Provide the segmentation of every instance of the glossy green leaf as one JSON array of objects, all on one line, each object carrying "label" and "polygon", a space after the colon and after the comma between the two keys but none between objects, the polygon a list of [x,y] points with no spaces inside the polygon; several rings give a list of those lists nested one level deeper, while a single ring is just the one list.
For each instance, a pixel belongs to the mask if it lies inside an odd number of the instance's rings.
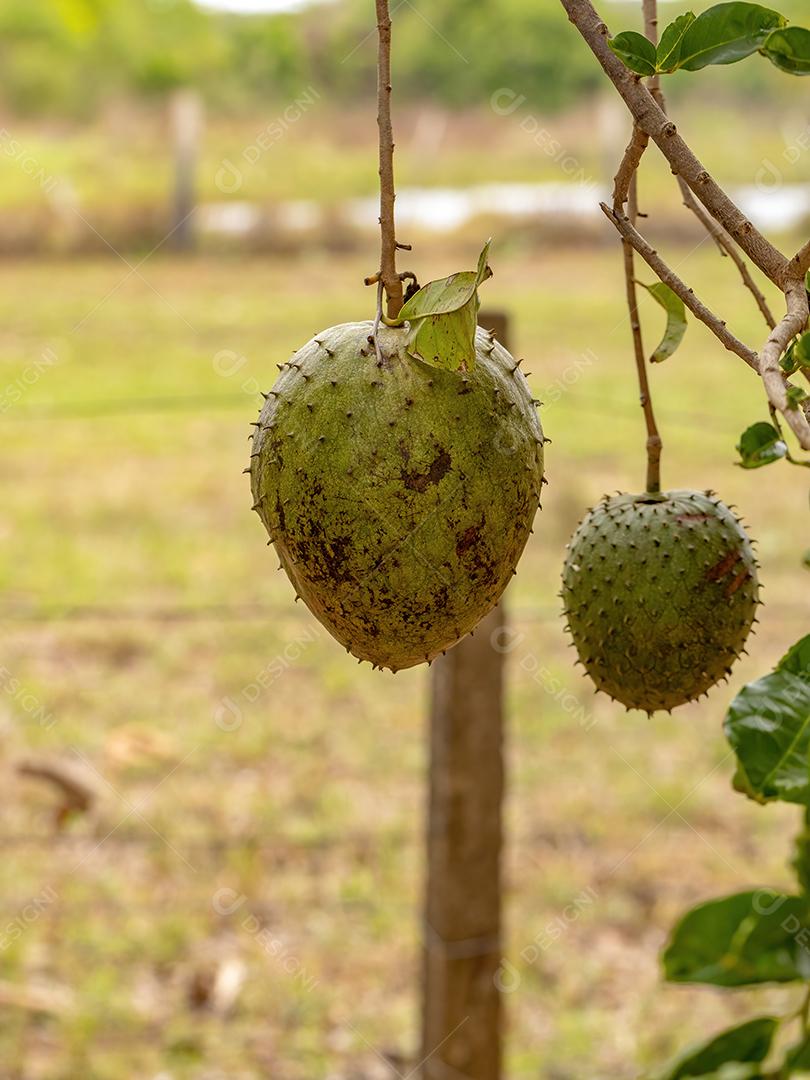
[{"label": "glossy green leaf", "polygon": [[806,947],[809,913],[806,899],[765,890],[743,892],[699,905],[687,913],[675,927],[663,955],[665,977],[669,982],[698,983],[728,987],[743,986],[769,982],[788,982],[807,978],[810,973],[810,952]]},{"label": "glossy green leaf", "polygon": [[794,26],[776,30],[768,36],[761,50],[766,57],[781,70],[798,76],[810,75],[810,30],[802,27]]},{"label": "glossy green leaf", "polygon": [[737,785],[761,801],[778,800],[806,805],[810,803],[810,679],[795,674],[786,666],[744,687],[730,705],[724,724],[725,734],[737,757],[739,775]]},{"label": "glossy green leaf", "polygon": [[810,682],[810,633],[794,644],[780,661],[776,670],[785,670],[805,680]]},{"label": "glossy green leaf", "polygon": [[754,469],[770,464],[783,458],[787,452],[787,446],[781,438],[777,429],[767,422],[757,422],[746,429],[736,447],[742,460],[736,464],[747,469]]},{"label": "glossy green leaf", "polygon": [[664,309],[667,315],[667,322],[663,338],[650,358],[650,362],[655,363],[663,361],[671,356],[681,344],[687,328],[686,311],[683,301],[673,292],[671,288],[662,282],[658,282],[652,285],[643,286]]},{"label": "glossy green leaf", "polygon": [[808,396],[807,392],[801,386],[788,386],[786,390],[786,396],[788,407],[797,407],[807,400]]},{"label": "glossy green leaf", "polygon": [[608,45],[630,70],[640,75],[650,76],[656,73],[657,54],[655,45],[643,35],[633,31],[625,31],[608,40]]},{"label": "glossy green leaf", "polygon": [[793,348],[793,356],[797,365],[801,367],[810,367],[810,332],[804,332],[795,342]]},{"label": "glossy green leaf", "polygon": [[761,1017],[724,1031],[710,1040],[688,1050],[656,1077],[656,1080],[680,1080],[702,1077],[715,1072],[727,1063],[760,1063],[767,1057],[779,1024],[777,1019],[770,1017]]},{"label": "glossy green leaf", "polygon": [[487,263],[490,244],[489,240],[480,254],[477,271],[466,271],[429,283],[412,296],[400,311],[399,320],[409,322],[408,350],[411,355],[431,365],[455,371],[471,369],[475,361],[475,347],[474,342],[479,306],[477,287],[493,273]]},{"label": "glossy green leaf", "polygon": [[686,30],[680,46],[679,68],[694,72],[712,64],[731,64],[743,59],[759,50],[771,32],[786,25],[786,19],[776,11],[756,4],[740,2],[729,2],[716,5],[703,12]]},{"label": "glossy green leaf", "polygon": [[695,14],[690,11],[679,16],[664,29],[657,50],[657,71],[664,73],[676,70],[680,63],[681,49],[684,33],[695,20]]},{"label": "glossy green leaf", "polygon": [[780,360],[780,366],[785,375],[789,376],[795,373],[799,369],[799,364],[796,358],[795,353],[796,341],[792,341]]}]

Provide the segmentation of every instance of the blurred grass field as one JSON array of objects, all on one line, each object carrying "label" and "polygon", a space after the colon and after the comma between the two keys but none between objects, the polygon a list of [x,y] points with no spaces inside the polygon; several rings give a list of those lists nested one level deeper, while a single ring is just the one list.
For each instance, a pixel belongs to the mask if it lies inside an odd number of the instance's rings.
[{"label": "blurred grass field", "polygon": [[[0,262],[1,481],[0,608],[4,643],[0,691],[3,785],[0,945],[0,1076],[5,1080],[249,1080],[368,1080],[389,1075],[379,1055],[394,1053],[403,1076],[416,1064],[427,674],[422,668],[391,676],[356,665],[294,599],[253,514],[244,469],[258,397],[291,351],[324,325],[371,315],[373,299],[361,282],[377,260],[367,257],[314,256],[283,260],[150,258],[134,271],[118,259]],[[525,357],[551,444],[545,504],[507,601],[518,642],[509,659],[509,789],[506,910],[510,975],[507,1075],[513,1080],[625,1080],[752,1005],[782,1002],[788,991],[729,994],[660,985],[656,958],[668,926],[693,901],[752,885],[785,883],[795,816],[786,808],[758,808],[730,791],[732,765],[720,723],[735,688],[766,670],[807,627],[807,495],[804,475],[783,463],[756,474],[733,467],[735,441],[745,425],[768,416],[757,379],[694,323],[679,354],[653,373],[667,487],[713,488],[738,507],[759,543],[766,602],[750,654],[708,700],[651,720],[596,697],[575,669],[558,614],[557,581],[566,539],[584,510],[606,490],[637,488],[643,477],[643,437],[630,354],[618,251],[500,252],[496,246],[484,304],[511,312],[515,353]],[[765,334],[730,265],[706,243],[673,254],[673,264],[755,346]],[[98,804],[55,829],[56,789],[18,774],[16,766],[30,756],[51,755],[97,774]],[[474,262],[473,246],[410,258],[424,280]],[[243,966],[244,985],[224,1016],[211,1007],[211,973]],[[662,326],[659,311],[644,300],[648,346]]]},{"label": "blurred grass field", "polygon": [[[611,88],[560,115],[545,113],[511,85],[457,113],[431,105],[406,105],[396,108],[398,187],[460,187],[497,182],[611,182],[616,163],[616,149],[629,129],[620,101]],[[254,200],[258,203],[310,199],[328,204],[377,193],[375,105],[371,102],[340,110],[317,83],[302,85],[295,99],[268,105],[260,115],[209,116],[201,139],[197,197],[202,202]],[[166,109],[113,101],[97,122],[89,126],[7,119],[0,129],[0,156],[9,158],[0,191],[0,213],[17,213],[75,204],[89,214],[119,216],[165,205],[172,187],[173,161]],[[675,102],[677,119],[697,155],[714,163],[721,182],[753,185],[762,161],[772,161],[786,183],[810,182],[806,110],[789,98],[782,109],[751,99],[745,111],[730,105],[722,71],[705,71],[699,105]],[[645,164],[646,197],[665,210],[673,179],[665,167],[650,169],[653,153]],[[238,182],[221,167],[225,159],[240,170]],[[765,175],[766,190],[773,190],[776,178]]]}]

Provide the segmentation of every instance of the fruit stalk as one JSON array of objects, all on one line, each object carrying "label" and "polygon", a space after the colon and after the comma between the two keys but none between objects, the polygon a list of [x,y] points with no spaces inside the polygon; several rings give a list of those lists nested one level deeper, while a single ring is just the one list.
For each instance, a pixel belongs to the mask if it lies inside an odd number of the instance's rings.
[{"label": "fruit stalk", "polygon": [[[646,447],[647,460],[646,491],[650,493],[657,493],[661,491],[660,476],[660,461],[663,444],[657,427],[649,384],[639,316],[634,264],[634,254],[632,246],[623,238],[624,265],[627,301],[630,318],[635,362],[639,386],[639,394],[647,432]],[[628,208],[628,216],[633,223],[637,217],[637,182],[635,172],[630,181]]]},{"label": "fruit stalk", "polygon": [[[660,461],[663,443],[656,422],[649,383],[640,322],[635,273],[634,250],[627,238],[622,238],[627,303],[629,312],[640,399],[647,431],[646,448],[647,460],[646,491],[650,493],[660,493]],[[626,195],[628,207],[627,216],[634,227],[638,217],[637,194],[637,169],[647,143],[647,137],[635,126],[632,140],[616,180],[615,201],[619,204],[614,208],[620,213]],[[655,43],[657,38],[657,0],[643,0],[644,27],[646,36]],[[655,75],[649,82],[651,92],[655,93],[658,88],[658,79]]]},{"label": "fruit stalk", "polygon": [[379,132],[380,220],[381,236],[381,259],[379,272],[387,297],[387,313],[389,318],[397,318],[403,303],[403,286],[396,269],[396,255],[397,245],[395,232],[394,211],[395,196],[393,162],[394,144],[390,110],[391,82],[391,23],[388,0],[376,0],[378,39],[378,81],[377,86],[378,108],[377,120]]}]

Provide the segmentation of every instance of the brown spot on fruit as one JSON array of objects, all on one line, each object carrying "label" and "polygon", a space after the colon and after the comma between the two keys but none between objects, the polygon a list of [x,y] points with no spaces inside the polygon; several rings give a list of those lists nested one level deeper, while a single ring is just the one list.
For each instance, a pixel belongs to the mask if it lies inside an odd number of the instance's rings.
[{"label": "brown spot on fruit", "polygon": [[694,513],[685,513],[675,516],[674,520],[679,523],[702,522],[710,520],[710,514],[696,512]]},{"label": "brown spot on fruit", "polygon": [[748,570],[741,570],[734,578],[725,590],[725,595],[729,598],[735,594],[738,590],[751,576]]},{"label": "brown spot on fruit", "polygon": [[459,557],[463,556],[476,541],[478,537],[480,530],[479,526],[469,526],[459,538],[456,547],[456,553]]},{"label": "brown spot on fruit", "polygon": [[401,471],[402,481],[407,489],[422,493],[431,485],[438,484],[451,468],[452,460],[448,451],[441,449],[425,473]]},{"label": "brown spot on fruit", "polygon": [[742,557],[740,551],[730,551],[725,557],[707,570],[705,575],[708,580],[713,581],[719,581],[728,574]]}]

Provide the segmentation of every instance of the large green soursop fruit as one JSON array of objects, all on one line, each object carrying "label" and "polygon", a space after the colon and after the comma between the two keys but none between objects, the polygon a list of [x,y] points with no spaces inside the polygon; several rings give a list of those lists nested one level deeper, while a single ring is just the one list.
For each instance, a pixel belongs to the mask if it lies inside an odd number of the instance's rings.
[{"label": "large green soursop fruit", "polygon": [[671,709],[696,698],[729,673],[749,634],[758,602],[757,566],[749,539],[733,513],[712,492],[674,491],[660,495],[622,495],[607,497],[582,520],[569,545],[563,573],[563,597],[568,623],[579,658],[597,687],[628,707],[650,711]]},{"label": "large green soursop fruit", "polygon": [[526,380],[511,355],[480,327],[475,334],[476,363],[464,374],[430,366],[406,353],[406,329],[381,327],[378,336],[382,360],[378,363],[369,322],[332,326],[302,347],[282,369],[256,424],[250,470],[254,505],[299,596],[336,639],[358,658],[395,670],[430,660],[466,635],[495,604],[510,579],[530,533],[543,478],[543,434]]}]

